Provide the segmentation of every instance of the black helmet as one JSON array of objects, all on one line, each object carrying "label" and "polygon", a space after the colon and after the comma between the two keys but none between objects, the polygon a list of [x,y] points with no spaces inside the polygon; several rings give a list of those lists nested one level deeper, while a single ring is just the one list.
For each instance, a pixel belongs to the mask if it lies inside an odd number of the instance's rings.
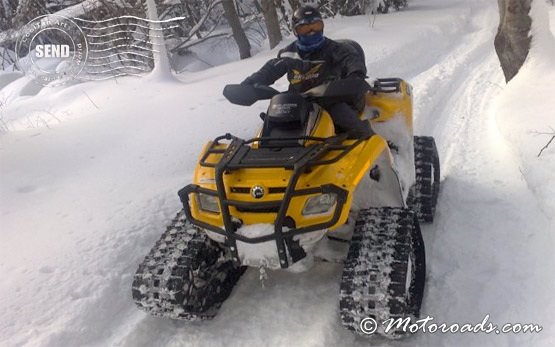
[{"label": "black helmet", "polygon": [[308,6],[303,6],[297,9],[293,14],[292,18],[292,22],[293,30],[296,26],[304,24],[308,24],[319,21],[322,21],[322,17],[319,11],[314,7],[306,5]]}]

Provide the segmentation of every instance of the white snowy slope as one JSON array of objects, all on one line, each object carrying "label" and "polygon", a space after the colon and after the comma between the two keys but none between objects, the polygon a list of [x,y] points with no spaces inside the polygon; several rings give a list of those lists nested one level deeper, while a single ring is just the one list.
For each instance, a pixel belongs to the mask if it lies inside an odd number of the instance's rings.
[{"label": "white snowy slope", "polygon": [[[548,30],[547,11],[554,15],[554,8],[534,0],[534,40],[530,55],[519,75],[506,86],[492,45],[498,21],[497,2],[474,0],[413,0],[405,11],[379,16],[372,28],[367,17],[341,18],[326,21],[326,34],[332,38],[352,38],[363,45],[370,77],[404,77],[414,86],[416,134],[435,136],[442,161],[442,187],[435,224],[422,227],[427,249],[428,274],[422,316],[434,316],[434,322],[477,324],[488,314],[492,323],[538,323],[544,328],[540,334],[418,334],[404,340],[363,339],[342,328],[337,310],[341,264],[318,263],[307,273],[270,272],[266,288],[262,290],[256,270],[248,270],[213,321],[192,324],[151,317],[136,308],[131,299],[131,281],[136,268],[180,206],[176,192],[190,180],[200,150],[206,141],[227,131],[244,138],[253,135],[266,104],[261,102],[250,108],[231,105],[220,95],[225,83],[237,83],[277,53],[277,48],[251,58],[180,76],[181,83],[134,77],[55,88],[32,89],[24,77],[0,79],[0,140],[0,346],[438,346],[555,346],[555,272],[555,191],[555,143],[536,156],[551,136],[538,134],[552,132],[555,127],[555,50],[554,37]],[[276,86],[283,88],[287,85],[282,79]]]}]

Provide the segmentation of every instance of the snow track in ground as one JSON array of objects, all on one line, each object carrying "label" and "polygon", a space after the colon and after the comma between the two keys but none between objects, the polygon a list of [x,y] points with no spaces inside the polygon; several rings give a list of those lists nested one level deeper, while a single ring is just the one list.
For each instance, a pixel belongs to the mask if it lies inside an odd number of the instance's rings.
[{"label": "snow track in ground", "polygon": [[[541,244],[552,244],[550,221],[542,214],[535,196],[528,188],[519,171],[519,162],[498,130],[491,102],[502,89],[503,79],[492,45],[492,28],[482,25],[495,15],[494,8],[473,15],[476,31],[462,38],[463,43],[449,54],[446,59],[415,78],[417,114],[416,129],[435,137],[440,151],[443,178],[436,223],[424,229],[428,261],[428,283],[422,315],[434,317],[437,322],[478,323],[489,313],[491,322],[501,325],[509,322],[540,323],[546,331],[540,336],[467,334],[451,335],[420,335],[417,339],[423,345],[475,346],[482,345],[537,345],[550,346],[553,342],[553,319],[537,322],[545,305],[553,306],[554,302],[548,289],[536,284],[544,282],[544,276],[555,264],[553,253]],[[530,253],[530,249],[543,251]]]},{"label": "snow track in ground", "polygon": [[[435,317],[436,321],[467,323],[480,323],[487,313],[491,315],[490,322],[501,325],[508,322],[539,323],[545,328],[544,335],[533,337],[534,345],[550,346],[553,342],[546,334],[553,334],[553,320],[537,322],[544,305],[554,305],[548,290],[537,285],[555,264],[552,252],[540,245],[550,243],[549,222],[541,212],[535,197],[528,189],[518,170],[518,162],[499,133],[490,102],[500,90],[493,86],[502,81],[496,58],[492,52],[481,57],[482,63],[471,65],[475,72],[460,80],[462,89],[445,100],[447,105],[435,108],[450,127],[438,125],[433,133],[439,140],[439,148],[444,148],[442,190],[435,225],[424,229],[428,253],[429,277],[423,314]],[[531,345],[530,336],[520,335],[478,335],[470,334],[448,335],[421,335],[423,345],[475,346],[480,345]],[[545,251],[529,252],[530,248]]]}]

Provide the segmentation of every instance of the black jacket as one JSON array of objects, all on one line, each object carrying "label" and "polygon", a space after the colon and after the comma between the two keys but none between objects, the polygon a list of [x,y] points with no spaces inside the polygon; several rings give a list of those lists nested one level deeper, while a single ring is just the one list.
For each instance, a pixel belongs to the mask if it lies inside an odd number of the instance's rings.
[{"label": "black jacket", "polygon": [[302,92],[328,81],[349,78],[366,78],[366,70],[364,58],[354,47],[347,43],[339,42],[325,38],[325,42],[319,50],[311,52],[304,52],[299,50],[294,42],[279,51],[278,57],[270,60],[258,71],[247,78],[243,83],[250,84],[255,84],[270,85],[287,73],[287,77],[290,83],[289,90],[296,92]]}]

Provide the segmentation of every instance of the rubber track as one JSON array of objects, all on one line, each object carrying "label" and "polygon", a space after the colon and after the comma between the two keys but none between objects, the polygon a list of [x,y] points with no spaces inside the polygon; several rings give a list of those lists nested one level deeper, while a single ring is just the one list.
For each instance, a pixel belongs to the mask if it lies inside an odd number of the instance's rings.
[{"label": "rubber track", "polygon": [[408,199],[409,206],[415,211],[420,222],[425,223],[432,223],[434,218],[440,187],[440,166],[438,154],[435,142],[433,137],[421,136],[415,136],[414,140],[416,183]]},{"label": "rubber track", "polygon": [[[392,339],[403,335],[397,331],[385,333],[385,327],[379,323],[391,318],[418,317],[422,300],[425,277],[425,251],[418,223],[412,210],[401,208],[374,208],[376,209],[361,210],[356,224],[348,255],[344,267],[340,290],[340,312],[342,323],[346,328],[364,336],[359,325],[363,318],[374,318],[378,323],[378,333]],[[409,255],[412,261],[411,284],[407,294],[406,281]]]},{"label": "rubber track", "polygon": [[192,321],[210,319],[214,317],[221,305],[229,295],[245,269],[235,267],[219,246],[186,220],[183,209],[177,215],[140,265],[134,277],[132,288],[132,297],[139,308],[153,315],[176,319]]}]

